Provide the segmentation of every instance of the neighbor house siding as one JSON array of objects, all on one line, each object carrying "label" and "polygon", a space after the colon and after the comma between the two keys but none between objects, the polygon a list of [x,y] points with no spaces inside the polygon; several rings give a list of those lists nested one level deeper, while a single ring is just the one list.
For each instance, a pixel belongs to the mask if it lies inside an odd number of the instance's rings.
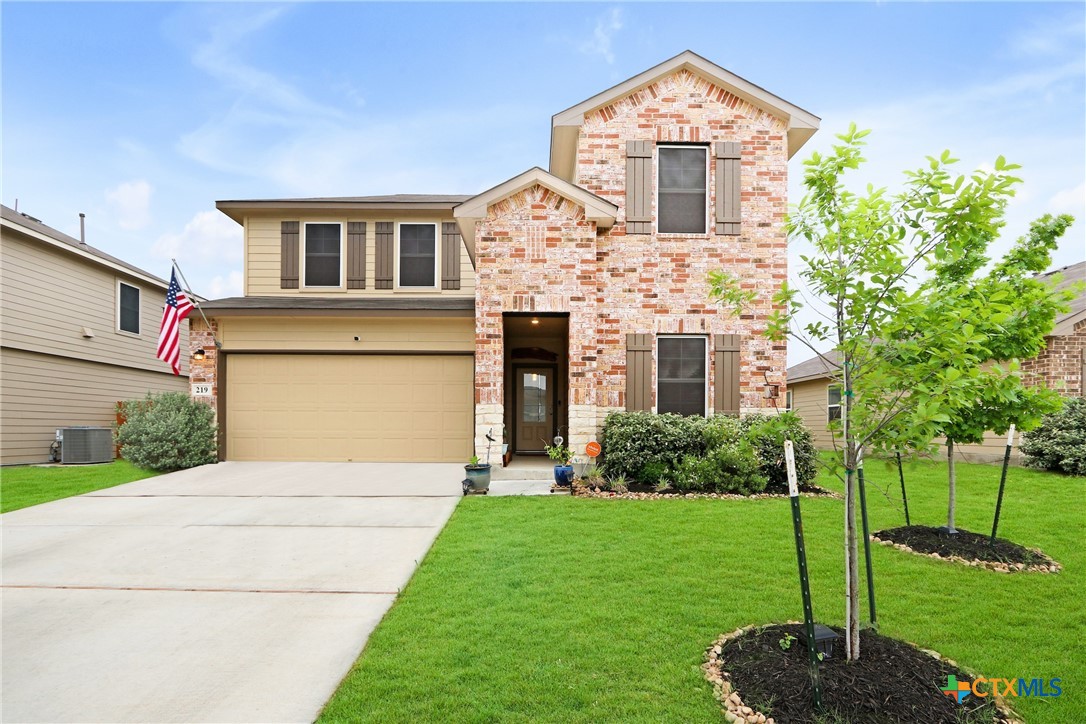
[{"label": "neighbor house siding", "polygon": [[68,426],[111,426],[115,421],[115,405],[118,401],[142,398],[149,392],[188,391],[188,379],[130,368],[27,351],[0,348],[0,439],[4,440],[0,453],[0,464],[47,462],[56,428]]},{"label": "neighbor house siding", "polygon": [[[442,222],[452,222],[451,214],[440,212],[420,212],[413,214],[369,211],[353,213],[337,212],[264,216],[250,216],[245,218],[246,252],[245,296],[281,296],[336,297],[346,295],[372,296],[418,294],[419,290],[378,289],[374,283],[377,263],[376,244],[377,222],[438,223],[437,249],[440,255],[442,247],[440,231]],[[300,221],[302,230],[298,247],[300,255],[304,253],[304,222],[340,222],[344,224],[341,248],[345,254],[347,246],[347,222],[354,221],[365,221],[365,289],[306,289],[302,283],[295,289],[283,289],[281,285],[281,224],[283,220]],[[441,290],[441,263],[437,270],[437,291],[420,293],[473,298],[475,287],[475,273],[462,239],[459,258],[460,268],[460,289]]]},{"label": "neighbor house siding", "polygon": [[[155,357],[165,290],[123,273],[86,261],[62,250],[55,250],[39,241],[26,239],[5,231],[0,250],[0,287],[3,291],[3,311],[0,328],[3,346],[79,359],[97,360],[153,372],[169,372],[169,367]],[[140,332],[138,336],[118,331],[117,307],[118,279],[140,289]],[[188,350],[187,323],[182,326],[181,350]],[[188,355],[181,354],[181,371],[184,376],[188,370]],[[83,328],[89,329],[94,337],[84,338]]]}]

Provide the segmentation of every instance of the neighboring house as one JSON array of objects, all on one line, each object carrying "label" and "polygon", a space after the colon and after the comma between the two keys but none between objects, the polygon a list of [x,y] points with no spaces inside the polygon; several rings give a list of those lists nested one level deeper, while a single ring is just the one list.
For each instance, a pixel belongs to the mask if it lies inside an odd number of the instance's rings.
[{"label": "neighboring house", "polygon": [[[737,415],[771,406],[770,394],[783,387],[786,347],[763,338],[774,292],[787,277],[786,214],[788,161],[815,132],[820,119],[689,51],[553,116],[549,170],[536,167],[475,196],[420,195],[221,201],[216,206],[245,228],[244,296],[202,304],[215,330],[196,333],[192,342],[208,356],[194,367],[193,382],[211,384],[219,413],[222,458],[234,460],[393,460],[465,461],[474,453],[485,454],[487,432],[519,454],[537,454],[558,433],[579,453],[596,437],[608,412],[622,410]],[[738,318],[710,302],[707,274],[725,268],[757,296]]]},{"label": "neighboring house", "polygon": [[[56,428],[72,426],[111,426],[115,421],[115,402],[143,397],[149,392],[189,390],[187,360],[182,361],[182,376],[174,376],[167,365],[156,359],[157,338],[167,282],[7,207],[0,207],[2,230],[0,237],[0,463],[47,463]],[[182,327],[182,346],[187,345],[187,324]]]},{"label": "neighboring house", "polygon": [[[1026,384],[1043,384],[1068,396],[1083,396],[1086,376],[1086,291],[1080,286],[1068,312],[1058,317],[1051,334],[1046,337],[1044,348],[1036,357],[1020,362]],[[839,357],[834,350],[823,355],[813,357],[789,368],[787,374],[786,406],[800,416],[811,430],[816,445],[821,449],[832,449],[833,438],[828,428],[829,422],[840,417],[840,386],[832,383],[832,375],[839,367]],[[1006,436],[989,433],[982,444],[955,446],[964,460],[985,462],[1003,460]],[[1042,274],[1040,278],[1050,280],[1056,288],[1063,289],[1086,283],[1086,261]]]}]

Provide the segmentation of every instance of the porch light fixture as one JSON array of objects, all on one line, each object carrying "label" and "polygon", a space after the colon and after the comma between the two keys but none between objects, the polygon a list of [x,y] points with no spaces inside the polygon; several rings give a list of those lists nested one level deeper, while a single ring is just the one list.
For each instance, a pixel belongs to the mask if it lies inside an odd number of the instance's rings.
[{"label": "porch light fixture", "polygon": [[206,354],[205,349],[201,348],[195,351],[191,356],[191,359],[198,362],[206,360]]},{"label": "porch light fixture", "polygon": [[531,320],[531,324],[533,325],[537,325],[541,323],[540,322],[538,318],[532,318]]}]

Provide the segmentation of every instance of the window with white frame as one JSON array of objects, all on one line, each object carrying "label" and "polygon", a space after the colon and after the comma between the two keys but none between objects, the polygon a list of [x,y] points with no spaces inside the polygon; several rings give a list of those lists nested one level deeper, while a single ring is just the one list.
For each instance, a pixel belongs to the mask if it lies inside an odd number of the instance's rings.
[{"label": "window with white frame", "polygon": [[785,397],[785,408],[787,411],[791,411],[794,409],[794,405],[793,390],[787,389]]},{"label": "window with white frame", "polygon": [[694,336],[660,336],[657,345],[657,412],[662,413],[669,412],[684,415],[706,415],[707,404],[707,338]]},{"label": "window with white frame", "polygon": [[140,334],[140,288],[122,282],[118,282],[118,293],[117,322],[118,330],[136,335]]},{"label": "window with white frame", "polygon": [[838,384],[830,384],[827,390],[827,422],[830,422],[841,419],[842,413],[841,400],[842,402],[842,387]]},{"label": "window with white frame", "polygon": [[658,158],[657,209],[657,230],[661,233],[685,233],[706,234],[707,214],[708,148],[703,146],[660,146]]},{"label": "window with white frame", "polygon": [[437,223],[400,223],[399,228],[398,269],[398,286],[403,287],[432,288],[436,287],[437,275]]},{"label": "window with white frame", "polygon": [[305,227],[304,264],[304,286],[309,287],[342,287],[342,262],[341,223],[316,223],[306,222]]}]

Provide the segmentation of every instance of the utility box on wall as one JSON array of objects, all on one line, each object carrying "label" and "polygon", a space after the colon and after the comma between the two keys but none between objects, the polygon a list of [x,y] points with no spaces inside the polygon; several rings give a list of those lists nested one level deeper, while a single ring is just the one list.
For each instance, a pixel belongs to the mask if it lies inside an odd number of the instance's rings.
[{"label": "utility box on wall", "polygon": [[113,433],[111,428],[105,427],[78,426],[56,429],[56,441],[59,445],[60,459],[61,464],[82,464],[111,462],[113,458]]}]

